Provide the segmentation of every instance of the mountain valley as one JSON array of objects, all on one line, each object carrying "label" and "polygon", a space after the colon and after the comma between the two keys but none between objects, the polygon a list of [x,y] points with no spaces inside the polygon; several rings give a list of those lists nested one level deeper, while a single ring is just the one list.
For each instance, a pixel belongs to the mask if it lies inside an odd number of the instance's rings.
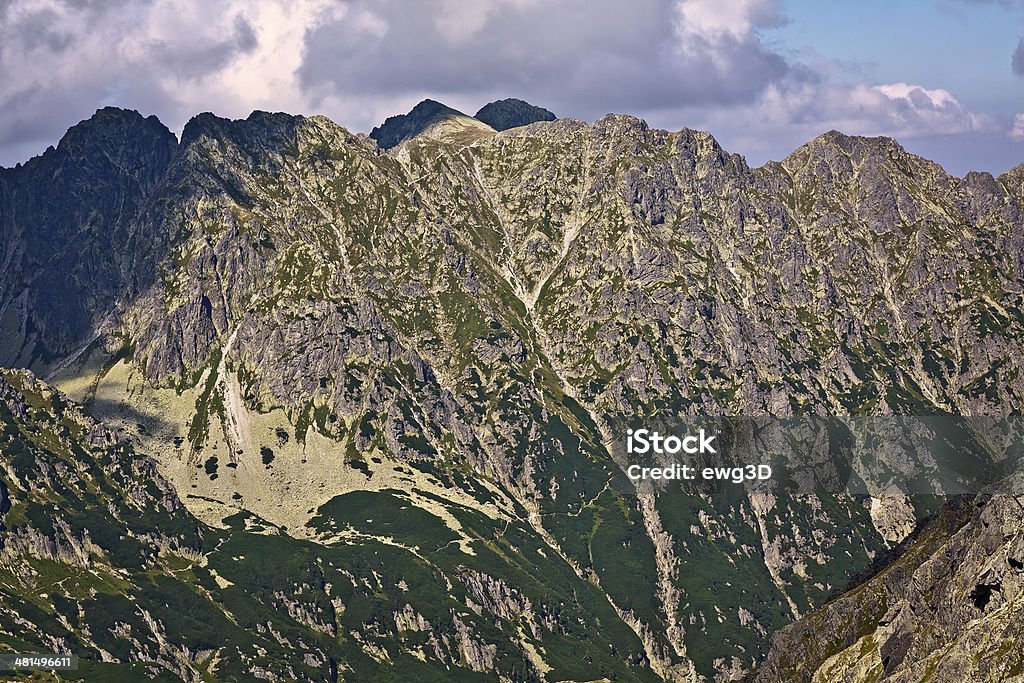
[{"label": "mountain valley", "polygon": [[589,124],[509,99],[471,117],[429,100],[363,136],[323,118],[259,112],[239,121],[200,113],[176,136],[155,118],[108,107],[71,129],[56,147],[0,176],[0,368],[0,557],[0,647],[79,653],[87,680],[189,680],[816,681],[1019,680],[1024,544],[1020,497],[979,491],[946,499],[837,492],[658,496],[629,488],[616,444],[628,428],[667,416],[1017,416],[1024,407],[1024,164],[997,178],[982,172],[957,178],[887,139],[825,133],[780,161],[753,168],[703,131],[657,131],[633,116],[609,115]]}]

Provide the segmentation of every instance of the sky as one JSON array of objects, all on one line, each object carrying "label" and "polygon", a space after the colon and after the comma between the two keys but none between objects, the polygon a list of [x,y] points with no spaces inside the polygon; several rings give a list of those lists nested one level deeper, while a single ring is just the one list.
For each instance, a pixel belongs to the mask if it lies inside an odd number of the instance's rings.
[{"label": "sky", "polygon": [[104,106],[120,106],[155,115],[176,133],[198,112],[242,119],[255,109],[325,115],[351,130],[364,132],[428,96],[471,114],[494,98],[519,97],[563,116],[592,121],[609,112],[633,114],[662,129],[708,129],[727,150],[745,155],[752,166],[780,159],[819,134],[835,128],[849,134],[895,136],[908,150],[937,161],[956,176],[975,169],[998,174],[1024,161],[1024,0],[551,0],[33,0],[0,0],[0,166],[14,166],[57,142],[67,128]]}]

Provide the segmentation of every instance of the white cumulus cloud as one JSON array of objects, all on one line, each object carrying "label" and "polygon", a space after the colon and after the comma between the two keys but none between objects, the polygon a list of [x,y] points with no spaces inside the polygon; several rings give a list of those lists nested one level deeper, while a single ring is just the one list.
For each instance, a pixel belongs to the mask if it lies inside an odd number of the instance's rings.
[{"label": "white cumulus cloud", "polygon": [[1017,114],[1014,118],[1011,130],[1009,132],[1009,136],[1014,140],[1019,142],[1024,141],[1024,113],[1020,114]]},{"label": "white cumulus cloud", "polygon": [[698,36],[711,39],[729,36],[738,39],[744,39],[756,30],[782,22],[782,9],[775,0],[735,0],[731,2],[722,2],[722,0],[679,0],[678,11],[680,18],[680,30],[683,36]]},{"label": "white cumulus cloud", "polygon": [[927,135],[944,135],[977,132],[989,132],[996,129],[996,124],[990,117],[969,111],[952,93],[943,89],[932,89],[900,82],[870,86],[860,84],[851,91],[851,102],[863,115],[862,128],[869,130],[873,128],[879,133],[892,136],[911,137]]}]

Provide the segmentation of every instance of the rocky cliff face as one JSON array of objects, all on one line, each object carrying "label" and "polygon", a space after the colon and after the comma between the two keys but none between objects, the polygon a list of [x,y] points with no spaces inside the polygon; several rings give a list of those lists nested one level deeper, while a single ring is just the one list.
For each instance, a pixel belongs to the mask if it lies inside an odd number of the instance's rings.
[{"label": "rocky cliff face", "polygon": [[0,176],[0,263],[4,264],[0,278],[0,329],[4,343],[0,347],[0,365],[44,368],[75,351],[77,345],[91,339],[114,307],[129,280],[146,277],[153,265],[134,261],[137,252],[145,250],[145,244],[137,241],[135,222],[143,205],[163,180],[178,140],[154,117],[144,118],[135,112],[106,108],[70,130],[56,148]]},{"label": "rocky cliff face", "polygon": [[[653,675],[668,680],[736,680],[768,653],[770,633],[821,605],[932,510],[918,500],[897,509],[846,496],[647,497],[623,493],[613,446],[628,426],[668,415],[960,413],[1006,415],[1021,410],[1023,170],[957,179],[887,140],[824,134],[779,163],[753,170],[704,132],[653,130],[633,117],[608,116],[591,125],[564,119],[496,133],[482,124],[407,126],[404,118],[379,146],[324,119],[260,113],[238,122],[201,114],[189,124],[176,148],[151,123],[120,112],[117,139],[137,165],[115,165],[131,195],[113,211],[72,209],[53,223],[60,236],[98,235],[89,267],[110,277],[74,279],[83,322],[74,327],[18,321],[63,319],[27,265],[3,271],[4,332],[21,350],[8,362],[33,365],[155,457],[192,512],[211,522],[253,513],[295,539],[343,548],[368,541],[401,548],[465,590],[464,610],[433,611],[403,602],[357,629],[362,654],[383,664],[382,641],[408,631],[421,634],[411,657],[515,677],[516,665],[546,680]],[[46,192],[34,169],[110,158],[110,151],[67,159],[59,149],[2,176],[5,259],[39,252],[23,228],[33,192]],[[329,627],[323,616],[293,609],[314,630]],[[491,637],[469,625],[475,616],[498,627]],[[111,112],[79,128],[98,127]]]},{"label": "rocky cliff face", "polygon": [[1019,496],[1000,494],[952,502],[907,546],[896,561],[871,580],[775,635],[768,659],[750,680],[754,681],[977,681],[1017,681],[1024,670],[1024,660],[1018,647],[1024,626],[1021,603],[1021,589],[1024,572],[1021,517],[1022,505]]}]

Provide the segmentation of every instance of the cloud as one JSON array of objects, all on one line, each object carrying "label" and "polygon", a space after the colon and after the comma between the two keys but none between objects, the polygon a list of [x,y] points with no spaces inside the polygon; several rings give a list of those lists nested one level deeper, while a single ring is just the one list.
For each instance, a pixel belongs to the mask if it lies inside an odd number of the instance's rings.
[{"label": "cloud", "polygon": [[854,88],[851,93],[852,103],[866,128],[876,127],[878,131],[890,135],[905,137],[917,137],[927,135],[946,135],[976,132],[992,132],[998,125],[989,117],[969,111],[952,93],[942,89],[928,89],[920,86],[903,83],[893,83],[872,86],[860,85]]},{"label": "cloud", "polygon": [[[561,0],[556,3],[544,0],[261,0],[6,0],[0,9],[0,164],[12,164],[56,141],[66,128],[102,105],[124,106],[155,114],[176,131],[195,113],[209,110],[224,116],[244,117],[253,109],[325,114],[353,130],[365,130],[429,96],[469,112],[497,97],[522,97],[564,115],[591,120],[611,111],[637,114],[662,127],[676,129],[685,125],[710,129],[733,148],[759,156],[785,151],[832,127],[853,133],[913,138],[931,135],[968,135],[992,129],[992,120],[968,109],[951,91],[908,83],[871,83],[860,69],[810,53],[783,51],[770,32],[787,21],[781,0]],[[1006,142],[1006,121],[998,134]]]},{"label": "cloud", "polygon": [[228,115],[243,116],[256,107],[301,110],[307,105],[293,76],[303,59],[303,37],[308,29],[340,12],[332,0],[265,0],[255,3],[236,0],[208,4],[197,0],[107,0],[101,3],[78,0],[9,0],[0,7],[0,122],[0,164],[22,160],[25,149],[37,153],[46,144],[54,143],[68,126],[107,104],[137,108],[145,114],[155,113],[173,128],[180,128],[191,115],[209,109]]},{"label": "cloud", "polygon": [[[615,110],[633,111],[677,107],[690,101],[721,104],[753,101],[772,83],[792,76],[793,67],[786,58],[767,47],[758,32],[779,22],[779,5],[773,0],[742,0],[727,4],[727,13],[706,0],[638,0],[629,4],[613,0],[565,0],[555,3],[532,0],[426,0],[402,4],[375,0],[352,0],[348,13],[309,32],[307,58],[299,74],[302,85],[329,109],[360,101],[386,103],[402,97],[410,103],[420,96],[436,97],[456,106],[478,106],[491,97],[514,95],[535,100],[554,111],[590,118]],[[364,28],[368,23],[379,29],[371,33]]]},{"label": "cloud", "polygon": [[[695,110],[684,112],[693,127],[711,129],[727,149],[741,150],[754,165],[770,159],[779,160],[797,147],[820,134],[832,129],[855,135],[894,137],[907,144],[940,138],[1004,136],[1006,129],[991,117],[971,111],[952,92],[904,83],[873,84],[864,82],[845,83],[837,79],[817,82],[786,82],[769,87],[756,103],[728,110]],[[946,157],[941,160],[960,172],[955,159]]]},{"label": "cloud", "polygon": [[254,108],[325,114],[354,129],[364,130],[428,95],[470,110],[496,97],[520,96],[563,113],[591,119],[611,111],[646,112],[675,110],[684,105],[733,106],[755,102],[772,84],[813,78],[812,74],[766,43],[761,33],[783,22],[780,0],[637,0],[629,4],[613,0],[419,0],[405,3],[388,0],[227,0],[213,4],[197,0],[9,0],[0,6],[0,163],[10,163],[23,147],[54,142],[66,127],[108,103],[156,114],[174,130],[196,112],[210,110],[226,116],[245,116]]},{"label": "cloud", "polygon": [[902,83],[879,84],[857,83],[852,84],[832,83],[799,84],[787,83],[769,88],[757,103],[737,113],[732,128],[743,131],[752,143],[755,136],[768,137],[773,130],[776,137],[791,134],[803,140],[830,129],[837,129],[850,134],[906,138],[973,133],[988,133],[999,130],[998,124],[990,117],[971,111],[949,91]]},{"label": "cloud", "polygon": [[770,26],[777,26],[785,23],[785,18],[777,4],[758,0],[735,0],[726,4],[718,0],[689,0],[678,4],[678,11],[681,19],[679,30],[685,36],[694,35],[713,38],[728,35],[736,39],[742,39],[758,29]]},{"label": "cloud", "polygon": [[1011,60],[1011,66],[1015,74],[1024,76],[1024,38],[1021,38]]},{"label": "cloud", "polygon": [[1010,138],[1018,142],[1024,142],[1024,114],[1017,114],[1014,118],[1013,124],[1009,133]]}]

